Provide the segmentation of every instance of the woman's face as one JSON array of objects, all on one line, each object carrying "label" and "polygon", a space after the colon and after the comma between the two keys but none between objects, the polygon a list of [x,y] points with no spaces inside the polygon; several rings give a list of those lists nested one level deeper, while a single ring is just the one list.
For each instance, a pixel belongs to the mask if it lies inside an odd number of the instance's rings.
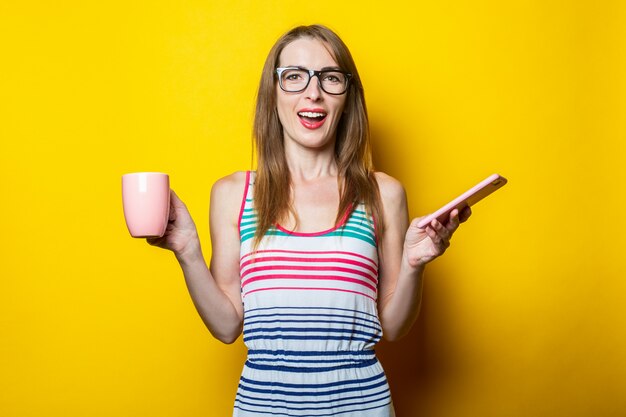
[{"label": "woman's face", "polygon": [[[334,148],[336,129],[344,109],[347,93],[340,95],[328,94],[321,89],[317,75],[313,76],[305,90],[297,93],[283,91],[276,82],[277,106],[278,115],[283,128],[285,147],[294,146],[315,149]],[[339,69],[338,65],[332,57],[323,42],[312,38],[300,38],[287,45],[282,51],[279,58],[279,67],[297,67],[314,70],[331,69]]]}]

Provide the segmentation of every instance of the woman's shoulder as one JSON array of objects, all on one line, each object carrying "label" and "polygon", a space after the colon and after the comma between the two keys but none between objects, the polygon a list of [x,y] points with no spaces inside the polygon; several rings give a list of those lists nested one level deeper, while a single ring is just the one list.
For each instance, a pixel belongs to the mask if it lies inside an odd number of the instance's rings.
[{"label": "woman's shoulder", "polygon": [[398,199],[406,199],[406,193],[404,187],[400,181],[389,175],[383,172],[375,172],[375,176],[383,202],[388,201],[398,201]]},{"label": "woman's shoulder", "polygon": [[239,204],[245,192],[248,181],[250,177],[250,171],[238,171],[221,178],[216,181],[213,185],[211,193],[212,197],[212,200],[224,203]]},{"label": "woman's shoulder", "polygon": [[220,192],[232,192],[237,190],[235,189],[244,189],[246,185],[248,180],[252,174],[250,171],[237,171],[230,174],[220,178],[213,184],[213,190]]},{"label": "woman's shoulder", "polygon": [[408,215],[407,198],[405,189],[401,182],[391,176],[381,172],[376,172],[375,177],[377,181],[381,200],[385,225],[385,235],[392,233],[398,233],[402,228],[402,224],[405,222]]}]

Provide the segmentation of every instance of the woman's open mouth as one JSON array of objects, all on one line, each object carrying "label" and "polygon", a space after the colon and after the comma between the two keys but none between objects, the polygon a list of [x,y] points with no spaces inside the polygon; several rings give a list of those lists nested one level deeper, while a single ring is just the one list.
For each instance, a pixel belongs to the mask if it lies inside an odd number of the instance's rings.
[{"label": "woman's open mouth", "polygon": [[327,113],[319,111],[302,111],[298,112],[298,116],[303,126],[309,129],[316,129],[323,125],[325,120],[327,116]]}]

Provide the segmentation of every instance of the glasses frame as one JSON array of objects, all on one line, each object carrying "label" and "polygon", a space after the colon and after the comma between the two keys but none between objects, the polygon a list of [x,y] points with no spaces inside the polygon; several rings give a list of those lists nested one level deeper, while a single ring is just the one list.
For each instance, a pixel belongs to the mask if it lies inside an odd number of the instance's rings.
[{"label": "glasses frame", "polygon": [[[307,89],[309,85],[312,78],[316,76],[318,80],[318,85],[322,91],[328,94],[333,95],[342,95],[347,92],[349,87],[352,74],[338,69],[317,70],[313,70],[305,68],[299,67],[278,67],[275,71],[278,78],[278,82],[280,87],[284,92],[293,93],[299,93]],[[283,85],[282,80],[282,73],[287,70],[298,70],[303,71],[308,73],[309,77],[305,85],[302,89],[293,91],[286,90]],[[320,76],[326,73],[330,73],[331,72],[337,72],[341,73],[346,76],[345,89],[340,93],[333,93],[326,90],[322,85]]]}]

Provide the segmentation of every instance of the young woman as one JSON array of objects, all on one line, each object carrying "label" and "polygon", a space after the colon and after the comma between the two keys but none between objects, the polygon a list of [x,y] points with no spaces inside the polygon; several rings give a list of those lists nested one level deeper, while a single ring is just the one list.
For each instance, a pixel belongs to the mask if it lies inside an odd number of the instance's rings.
[{"label": "young woman", "polygon": [[182,201],[172,192],[172,212],[166,235],[148,243],[174,251],[183,271],[188,288],[197,310],[211,333],[225,343],[233,343],[242,332],[248,352],[235,402],[234,416],[331,416],[386,417],[394,415],[388,384],[373,349],[382,336],[394,341],[407,333],[419,314],[425,264],[443,254],[460,222],[470,217],[470,210],[454,211],[444,225],[435,220],[424,229],[417,228],[418,218],[409,224],[405,193],[399,181],[374,170],[370,153],[368,119],[360,77],[348,49],[335,33],[320,25],[296,27],[281,37],[271,50],[264,66],[258,93],[254,131],[258,161],[257,172],[237,172],[219,180],[212,188],[210,221],[212,252],[210,267],[205,262],[194,223]]}]

